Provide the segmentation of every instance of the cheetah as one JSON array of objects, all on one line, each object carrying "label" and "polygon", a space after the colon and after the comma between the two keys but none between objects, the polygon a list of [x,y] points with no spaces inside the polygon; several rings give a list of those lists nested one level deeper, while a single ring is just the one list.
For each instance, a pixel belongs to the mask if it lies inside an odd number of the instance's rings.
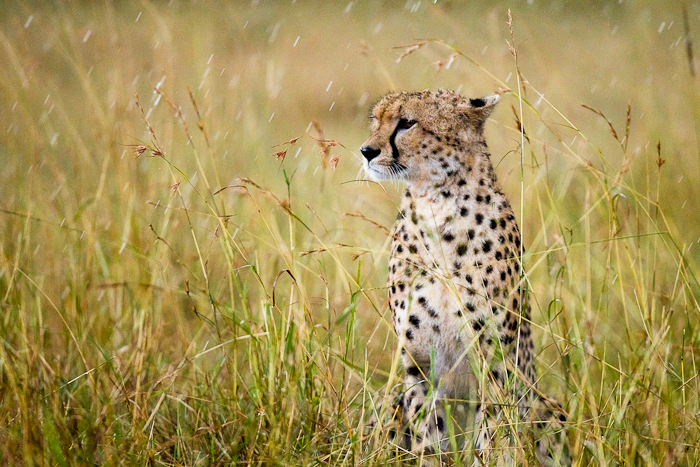
[{"label": "cheetah", "polygon": [[[498,94],[469,100],[450,90],[427,91],[387,94],[371,110],[371,134],[361,148],[365,173],[371,181],[402,180],[406,187],[392,232],[388,282],[389,305],[405,371],[403,393],[393,404],[406,449],[439,462],[451,445],[450,432],[457,433],[453,421],[460,410],[452,410],[454,405],[462,402],[462,419],[473,422],[473,431],[464,428],[462,443],[476,465],[570,465],[562,408],[536,390],[533,344],[530,331],[530,313],[521,266],[522,247],[519,228],[511,206],[497,182],[483,132],[484,124],[499,100]],[[470,448],[465,439],[473,440]]]}]

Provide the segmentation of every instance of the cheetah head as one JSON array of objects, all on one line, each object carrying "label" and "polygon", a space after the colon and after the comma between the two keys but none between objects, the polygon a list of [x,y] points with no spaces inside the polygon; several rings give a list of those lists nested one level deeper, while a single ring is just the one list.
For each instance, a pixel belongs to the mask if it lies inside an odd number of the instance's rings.
[{"label": "cheetah head", "polygon": [[389,180],[403,180],[408,182],[427,177],[430,172],[440,166],[440,158],[450,147],[459,152],[478,139],[483,137],[483,125],[500,98],[496,94],[477,99],[466,99],[454,92],[445,90],[427,91],[405,92],[387,95],[374,105],[371,111],[371,133],[360,149],[363,156],[363,166],[368,177],[374,181]]}]

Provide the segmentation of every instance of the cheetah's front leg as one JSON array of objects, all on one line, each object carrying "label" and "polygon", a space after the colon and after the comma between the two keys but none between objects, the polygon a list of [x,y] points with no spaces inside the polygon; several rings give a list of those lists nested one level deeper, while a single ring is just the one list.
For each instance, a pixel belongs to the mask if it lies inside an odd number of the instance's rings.
[{"label": "cheetah's front leg", "polygon": [[448,448],[448,440],[446,436],[446,414],[439,397],[429,396],[430,384],[425,375],[430,374],[429,369],[422,370],[415,366],[408,366],[404,381],[404,407],[405,421],[412,433],[412,438],[410,448],[412,452],[422,457],[427,455],[431,457],[434,465],[442,465],[440,461],[441,452]]}]

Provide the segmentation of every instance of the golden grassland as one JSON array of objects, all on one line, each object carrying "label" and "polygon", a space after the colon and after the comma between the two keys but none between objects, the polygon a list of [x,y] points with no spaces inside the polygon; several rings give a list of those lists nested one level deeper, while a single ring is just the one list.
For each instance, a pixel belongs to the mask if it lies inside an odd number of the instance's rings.
[{"label": "golden grassland", "polygon": [[[700,459],[698,356],[700,204],[699,84],[691,48],[700,28],[700,4],[667,2],[446,2],[233,2],[143,2],[20,2],[4,5],[0,21],[0,327],[0,461],[10,465],[411,465],[411,456],[394,448],[381,430],[364,428],[377,401],[400,381],[386,299],[387,230],[395,217],[399,186],[362,183],[358,148],[367,133],[367,110],[374,99],[391,90],[450,88],[472,98],[500,90],[503,98],[487,127],[493,162],[522,224],[542,389],[563,403],[573,457],[577,465],[699,465]],[[451,454],[457,465],[470,457],[467,451]],[[513,15],[513,38],[507,22],[509,7]]]}]

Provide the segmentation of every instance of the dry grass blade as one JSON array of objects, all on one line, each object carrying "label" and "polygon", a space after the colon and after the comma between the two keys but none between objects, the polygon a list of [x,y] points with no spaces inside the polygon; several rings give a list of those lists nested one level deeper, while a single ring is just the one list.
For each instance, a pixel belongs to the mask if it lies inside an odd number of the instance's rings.
[{"label": "dry grass blade", "polygon": [[687,60],[691,76],[695,77],[696,73],[694,59],[693,44],[690,29],[690,25],[687,6],[683,1],[682,8],[683,15],[684,33],[685,35],[684,40]]},{"label": "dry grass blade", "polygon": [[622,144],[622,142],[619,137],[611,121],[607,118],[603,112],[599,110],[589,106],[585,104],[582,104],[582,107],[595,113],[600,116],[605,120],[608,125],[609,130],[612,135],[616,140]]},{"label": "dry grass blade", "polygon": [[406,46],[398,46],[393,48],[397,49],[401,49],[404,51],[400,55],[396,60],[397,63],[401,62],[404,58],[418,50],[426,45],[429,41],[422,41],[420,42]]},{"label": "dry grass blade", "polygon": [[346,212],[342,214],[342,215],[346,217],[352,217],[361,219],[369,223],[382,230],[387,234],[389,234],[390,230],[386,227],[378,222],[375,221],[366,217],[364,214],[360,213],[350,213]]}]

